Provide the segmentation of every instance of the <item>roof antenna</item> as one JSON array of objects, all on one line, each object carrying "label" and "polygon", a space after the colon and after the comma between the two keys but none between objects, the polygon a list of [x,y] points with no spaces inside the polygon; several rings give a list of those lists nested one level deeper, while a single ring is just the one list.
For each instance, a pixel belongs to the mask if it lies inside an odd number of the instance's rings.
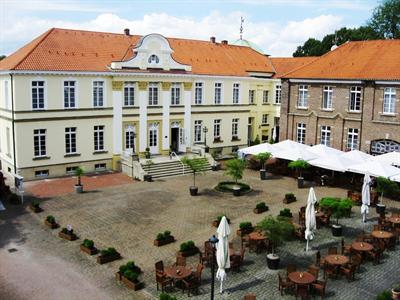
[{"label": "roof antenna", "polygon": [[336,49],[337,48],[339,47],[337,46],[338,42],[337,31],[335,31],[335,36],[333,40],[333,44],[330,50],[332,51]]},{"label": "roof antenna", "polygon": [[241,18],[240,33],[240,40],[242,40],[243,31],[243,27],[244,19],[242,16]]}]

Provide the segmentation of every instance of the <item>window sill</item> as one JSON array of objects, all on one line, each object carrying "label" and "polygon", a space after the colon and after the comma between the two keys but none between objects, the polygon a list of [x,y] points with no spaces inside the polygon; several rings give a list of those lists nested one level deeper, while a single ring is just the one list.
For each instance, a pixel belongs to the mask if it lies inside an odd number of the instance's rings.
[{"label": "window sill", "polygon": [[262,123],[261,126],[269,126],[269,123]]},{"label": "window sill", "polygon": [[359,111],[354,111],[346,110],[347,113],[354,114],[360,114],[363,112]]},{"label": "window sill", "polygon": [[280,106],[282,104],[280,103],[273,103],[273,105]]},{"label": "window sill", "polygon": [[93,106],[92,109],[103,110],[101,109],[106,109],[106,107],[104,106]]},{"label": "window sill", "polygon": [[81,156],[81,154],[79,153],[69,153],[64,155],[65,158],[70,157],[74,157]]},{"label": "window sill", "polygon": [[46,160],[51,158],[48,156],[43,156],[41,157],[35,157],[31,160]]},{"label": "window sill", "polygon": [[237,138],[233,138],[232,137],[231,142],[237,142],[242,140],[238,138]]},{"label": "window sill", "polygon": [[310,108],[308,107],[304,107],[296,106],[296,109],[301,110],[307,110]]},{"label": "window sill", "polygon": [[139,108],[139,106],[135,105],[123,105],[124,110],[125,109],[128,109]]},{"label": "window sill", "polygon": [[44,112],[47,110],[44,108],[32,108],[32,111],[35,112]]},{"label": "window sill", "polygon": [[256,106],[258,104],[254,103],[249,103],[249,105],[253,105]]},{"label": "window sill", "polygon": [[75,110],[79,108],[76,107],[64,107],[65,110]]},{"label": "window sill", "polygon": [[223,140],[217,139],[219,140],[216,140],[214,139],[213,143],[223,143]]},{"label": "window sill", "polygon": [[104,150],[98,150],[100,151],[95,151],[94,150],[93,155],[104,154],[108,153],[108,151]]},{"label": "window sill", "polygon": [[395,117],[399,114],[397,113],[379,113],[380,116]]},{"label": "window sill", "polygon": [[170,107],[183,108],[184,106],[185,105],[177,104],[179,105],[175,105],[171,104]]},{"label": "window sill", "polygon": [[153,109],[162,108],[162,106],[158,105],[149,105],[147,106],[150,110],[150,108]]},{"label": "window sill", "polygon": [[327,109],[321,108],[320,111],[331,112],[335,111],[333,110],[335,109]]},{"label": "window sill", "polygon": [[267,103],[262,103],[262,105],[270,105],[272,103],[265,102]]}]

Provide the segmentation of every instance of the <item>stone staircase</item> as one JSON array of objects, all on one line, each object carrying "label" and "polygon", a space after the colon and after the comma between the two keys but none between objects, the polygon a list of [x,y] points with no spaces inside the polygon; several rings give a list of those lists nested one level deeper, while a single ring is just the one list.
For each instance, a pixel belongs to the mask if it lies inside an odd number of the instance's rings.
[{"label": "stone staircase", "polygon": [[[147,174],[151,175],[153,179],[184,175],[194,173],[187,165],[182,166],[182,163],[176,159],[171,159],[173,160],[155,162],[151,166],[144,164],[146,163],[141,163],[142,168]],[[211,166],[207,158],[201,157],[195,159],[204,165],[202,169],[203,172],[211,170]]]}]

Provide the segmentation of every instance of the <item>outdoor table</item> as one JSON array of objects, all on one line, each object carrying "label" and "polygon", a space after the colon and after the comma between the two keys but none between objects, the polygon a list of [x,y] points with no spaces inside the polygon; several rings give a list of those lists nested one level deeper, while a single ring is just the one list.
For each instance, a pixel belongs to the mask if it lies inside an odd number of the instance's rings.
[{"label": "outdoor table", "polygon": [[191,275],[192,271],[191,269],[183,266],[167,266],[169,267],[165,267],[164,270],[165,275],[175,280],[179,280],[178,281],[186,278]]},{"label": "outdoor table", "polygon": [[315,216],[316,218],[320,218],[324,216],[326,214],[324,212],[320,211],[316,212],[315,211]]},{"label": "outdoor table", "polygon": [[295,271],[288,274],[288,275],[289,280],[297,284],[305,285],[310,284],[316,280],[315,276],[308,272]]},{"label": "outdoor table", "polygon": [[267,239],[266,235],[262,233],[258,232],[253,232],[248,235],[250,239],[258,241],[262,241]]},{"label": "outdoor table", "polygon": [[335,254],[331,254],[326,256],[325,259],[326,262],[332,265],[339,266],[343,265],[349,262],[349,258],[347,256]]},{"label": "outdoor table", "polygon": [[363,252],[370,251],[373,249],[373,245],[369,243],[365,242],[353,242],[351,246],[354,250]]},{"label": "outdoor table", "polygon": [[394,225],[392,226],[399,226],[400,224],[400,217],[389,217],[391,218],[386,219]]},{"label": "outdoor table", "polygon": [[388,239],[394,236],[393,235],[391,232],[383,231],[372,231],[371,235],[375,238],[382,239]]}]

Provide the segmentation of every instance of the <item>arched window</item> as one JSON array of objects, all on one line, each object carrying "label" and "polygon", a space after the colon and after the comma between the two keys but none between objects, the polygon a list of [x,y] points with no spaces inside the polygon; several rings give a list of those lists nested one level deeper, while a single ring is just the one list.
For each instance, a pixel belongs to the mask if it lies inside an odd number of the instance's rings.
[{"label": "arched window", "polygon": [[159,63],[159,59],[157,55],[153,54],[148,58],[148,63],[151,64],[157,64]]},{"label": "arched window", "polygon": [[400,143],[399,143],[395,141],[389,140],[383,139],[385,140],[377,140],[371,141],[371,154],[383,154],[389,152],[396,151],[400,151]]}]

